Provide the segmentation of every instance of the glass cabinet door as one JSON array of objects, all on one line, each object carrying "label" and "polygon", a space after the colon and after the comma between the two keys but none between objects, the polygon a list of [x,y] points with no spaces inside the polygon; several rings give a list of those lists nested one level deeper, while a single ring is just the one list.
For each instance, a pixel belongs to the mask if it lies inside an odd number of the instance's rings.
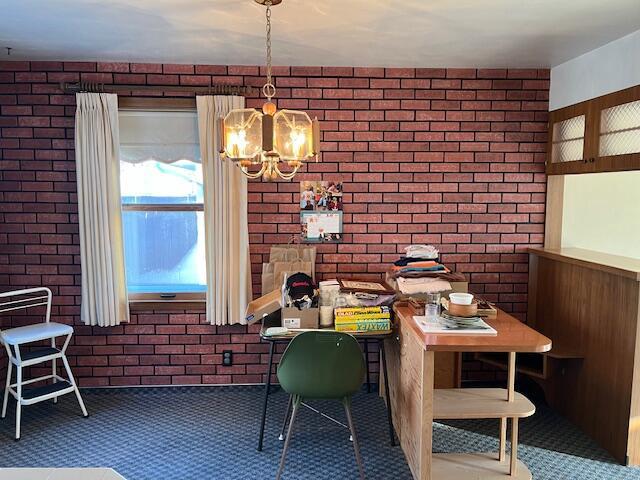
[{"label": "glass cabinet door", "polygon": [[640,100],[609,107],[602,110],[600,118],[599,147],[599,157],[605,157],[637,153],[640,152]]},{"label": "glass cabinet door", "polygon": [[583,160],[584,156],[585,124],[585,115],[579,115],[553,124],[552,135],[552,146],[551,159],[552,163],[559,163],[577,161]]}]

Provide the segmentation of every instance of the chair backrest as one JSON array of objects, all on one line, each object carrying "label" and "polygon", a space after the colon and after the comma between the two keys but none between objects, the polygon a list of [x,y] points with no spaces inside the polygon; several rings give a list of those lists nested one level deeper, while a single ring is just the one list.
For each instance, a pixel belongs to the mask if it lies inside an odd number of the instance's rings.
[{"label": "chair backrest", "polygon": [[283,389],[290,394],[300,395],[304,398],[331,398],[340,399],[355,393],[362,387],[366,366],[364,356],[356,339],[350,334],[339,332],[308,331],[297,335],[290,343],[282,357],[277,372],[278,379]]},{"label": "chair backrest", "polygon": [[51,311],[52,293],[50,289],[45,287],[37,287],[28,289],[18,290],[0,293],[0,314],[12,311],[25,310],[36,307],[42,306],[46,306],[45,321],[49,323]]}]

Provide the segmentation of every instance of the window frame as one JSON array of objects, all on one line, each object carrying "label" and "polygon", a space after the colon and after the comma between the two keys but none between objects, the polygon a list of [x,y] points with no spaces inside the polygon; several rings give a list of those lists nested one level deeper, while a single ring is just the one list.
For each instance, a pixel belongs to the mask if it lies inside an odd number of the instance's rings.
[{"label": "window frame", "polygon": [[[200,308],[205,300],[206,292],[181,292],[177,293],[129,293],[129,304],[136,304],[138,310],[147,310],[155,307],[184,309],[189,307]],[[143,111],[169,111],[173,110],[180,111],[196,111],[196,104],[195,97],[189,98],[172,98],[126,97],[118,96],[118,110]],[[122,211],[152,211],[183,212],[200,211],[204,212],[204,203],[179,205],[180,204],[121,204]]]},{"label": "window frame", "polygon": [[[624,104],[640,100],[640,85],[608,94],[573,105],[549,112],[548,137],[546,171],[547,175],[556,175],[592,173],[640,170],[640,152],[608,156],[599,156],[600,138],[600,123],[602,110]],[[552,163],[553,131],[554,124],[579,115],[585,115],[585,129],[583,159],[576,161]]]}]

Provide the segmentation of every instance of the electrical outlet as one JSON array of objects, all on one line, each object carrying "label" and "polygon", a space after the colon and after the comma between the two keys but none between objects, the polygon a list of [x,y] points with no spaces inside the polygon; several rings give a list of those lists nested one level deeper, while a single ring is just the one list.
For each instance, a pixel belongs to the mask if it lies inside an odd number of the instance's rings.
[{"label": "electrical outlet", "polygon": [[223,350],[222,355],[222,362],[223,366],[232,366],[233,364],[233,351],[231,350]]}]

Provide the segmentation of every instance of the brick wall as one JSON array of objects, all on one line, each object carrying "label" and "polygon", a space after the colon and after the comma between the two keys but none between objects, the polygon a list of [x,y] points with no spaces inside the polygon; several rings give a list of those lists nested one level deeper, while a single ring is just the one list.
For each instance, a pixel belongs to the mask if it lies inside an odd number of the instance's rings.
[{"label": "brick wall", "polygon": [[[319,247],[318,271],[323,278],[338,275],[378,278],[408,243],[432,243],[439,246],[445,263],[468,276],[471,290],[499,303],[501,307],[523,318],[526,307],[527,261],[524,247],[542,244],[545,191],[544,167],[549,71],[537,69],[466,69],[311,67],[279,67],[275,69],[278,107],[303,109],[320,119],[323,138],[322,161],[310,164],[293,182],[249,183],[249,222],[255,292],[259,291],[260,269],[271,244],[285,242],[299,231],[297,193],[301,178],[344,181],[344,243]],[[92,328],[79,324],[80,276],[73,136],[75,97],[59,92],[59,81],[91,81],[120,84],[206,85],[210,82],[261,86],[264,80],[259,67],[231,66],[56,62],[0,62],[0,290],[45,284],[55,290],[54,319],[77,325],[70,360],[82,385],[258,382],[264,370],[265,345],[259,344],[255,327],[215,327],[208,325],[203,311],[135,311],[129,324],[111,328]],[[235,350],[235,366],[221,366],[221,350]],[[484,373],[471,362],[464,378],[483,378]],[[262,100],[248,97],[248,106],[259,106]]]}]

